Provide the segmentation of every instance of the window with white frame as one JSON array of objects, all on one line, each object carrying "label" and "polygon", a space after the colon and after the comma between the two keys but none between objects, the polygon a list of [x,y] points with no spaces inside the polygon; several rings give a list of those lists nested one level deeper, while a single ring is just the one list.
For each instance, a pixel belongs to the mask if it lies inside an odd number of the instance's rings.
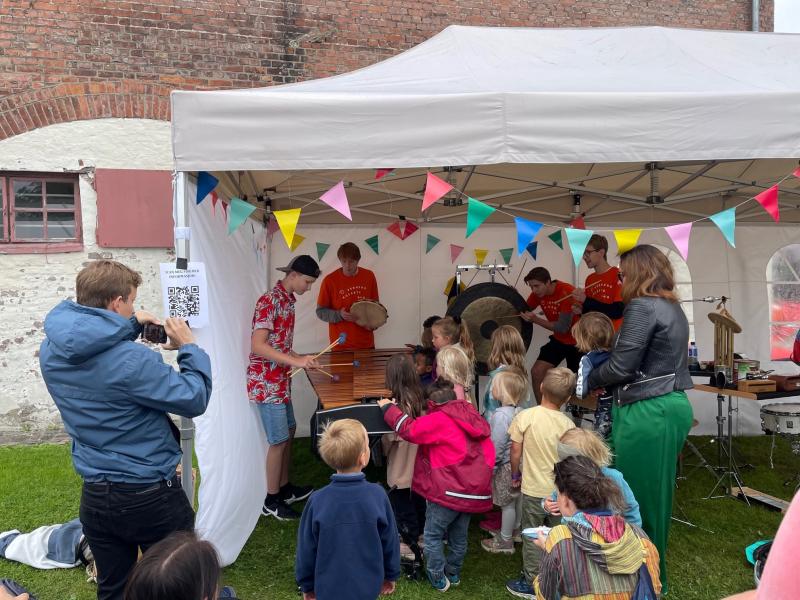
[{"label": "window with white frame", "polygon": [[[655,245],[660,251],[666,255],[673,269],[676,288],[675,290],[680,300],[688,300],[693,298],[693,291],[691,274],[688,265],[681,255],[673,249],[665,246]],[[689,323],[690,333],[690,341],[695,341],[695,336],[693,306],[693,302],[683,302],[681,305]]]},{"label": "window with white frame", "polygon": [[766,276],[769,306],[770,346],[770,360],[788,360],[791,354],[795,336],[800,326],[800,244],[791,244],[784,247],[775,252],[768,262]]},{"label": "window with white frame", "polygon": [[2,237],[0,241],[0,251],[40,244],[81,244],[79,184],[77,176],[57,174],[50,175],[40,174],[0,174],[0,196],[2,200]]}]

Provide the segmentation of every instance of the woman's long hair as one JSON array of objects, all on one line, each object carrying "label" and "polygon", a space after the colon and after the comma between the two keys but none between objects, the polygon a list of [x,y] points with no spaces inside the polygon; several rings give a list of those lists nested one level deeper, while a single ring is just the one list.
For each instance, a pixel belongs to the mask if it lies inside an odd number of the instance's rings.
[{"label": "woman's long hair", "polygon": [[674,274],[671,264],[665,255],[656,247],[649,245],[639,245],[622,254],[620,258],[620,272],[624,274],[621,291],[622,299],[626,303],[635,298],[646,296],[663,298],[673,302],[678,302],[678,298],[675,292]]},{"label": "woman's long hair", "polygon": [[423,393],[420,384],[420,380],[410,355],[405,353],[392,355],[387,363],[385,375],[385,385],[391,392],[393,398],[397,400],[399,408],[406,414],[412,417],[419,417],[423,411]]},{"label": "woman's long hair", "polygon": [[493,370],[502,365],[518,367],[524,374],[526,372],[525,365],[525,357],[526,353],[523,340],[518,330],[510,325],[503,325],[495,330],[491,335],[491,349],[487,361],[488,368]]},{"label": "woman's long hair", "polygon": [[179,532],[171,535],[150,548],[132,570],[124,592],[124,600],[212,600],[217,598],[220,569],[219,559],[215,549],[209,542],[198,539],[194,532]]},{"label": "woman's long hair", "polygon": [[555,476],[555,484],[559,493],[563,493],[573,501],[579,510],[594,510],[605,509],[610,506],[617,512],[622,512],[626,506],[622,493],[618,485],[612,480],[604,475],[596,463],[591,459],[585,456],[570,456],[555,464],[554,468]]}]

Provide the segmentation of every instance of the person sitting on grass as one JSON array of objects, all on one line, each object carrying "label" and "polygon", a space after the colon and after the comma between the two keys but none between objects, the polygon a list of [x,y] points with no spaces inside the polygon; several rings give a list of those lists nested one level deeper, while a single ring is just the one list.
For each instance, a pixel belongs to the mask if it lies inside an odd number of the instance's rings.
[{"label": "person sitting on grass", "polygon": [[642,529],[625,521],[622,517],[606,507],[613,506],[616,511],[622,511],[624,500],[618,485],[604,474],[590,458],[582,456],[571,456],[555,464],[554,469],[559,511],[563,518],[562,523],[552,528],[547,535],[540,533],[533,541],[543,552],[540,573],[534,582],[536,600],[564,600],[590,598],[613,598],[617,600],[658,600],[661,592],[658,552]]},{"label": "person sitting on grass", "polygon": [[342,419],[328,424],[320,437],[319,452],[325,463],[337,472],[331,476],[331,483],[311,495],[303,511],[299,525],[295,570],[296,579],[305,600],[319,600],[332,599],[373,600],[379,596],[393,593],[400,574],[400,553],[397,526],[388,497],[381,486],[367,482],[362,470],[369,463],[370,453],[368,436],[363,424],[353,419]]}]

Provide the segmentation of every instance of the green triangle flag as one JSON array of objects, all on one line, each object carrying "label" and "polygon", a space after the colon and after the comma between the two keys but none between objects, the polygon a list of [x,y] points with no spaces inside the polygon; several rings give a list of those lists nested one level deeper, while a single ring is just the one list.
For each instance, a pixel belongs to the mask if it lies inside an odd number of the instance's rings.
[{"label": "green triangle flag", "polygon": [[732,247],[735,247],[735,224],[736,220],[735,207],[733,207],[710,216],[710,220],[718,227],[723,234],[725,238]]},{"label": "green triangle flag", "polygon": [[503,248],[505,249],[500,249],[499,252],[505,263],[508,264],[510,261],[513,252],[513,248]]},{"label": "green triangle flag", "polygon": [[551,234],[547,237],[556,244],[559,248],[563,250],[564,246],[563,247],[563,242],[562,233],[560,229]]},{"label": "green triangle flag", "polygon": [[256,208],[255,206],[238,198],[233,197],[231,200],[229,209],[228,232],[229,235],[239,228]]},{"label": "green triangle flag", "polygon": [[466,235],[467,239],[496,209],[471,197],[468,197],[468,210]]},{"label": "green triangle flag", "polygon": [[331,245],[326,243],[317,242],[316,245],[317,252],[318,256],[318,260],[320,260],[320,262]]},{"label": "green triangle flag", "polygon": [[377,254],[379,254],[379,244],[378,235],[375,235],[365,240],[365,241],[373,251]]},{"label": "green triangle flag", "polygon": [[428,233],[426,244],[426,254],[430,252],[440,241],[440,239]]}]

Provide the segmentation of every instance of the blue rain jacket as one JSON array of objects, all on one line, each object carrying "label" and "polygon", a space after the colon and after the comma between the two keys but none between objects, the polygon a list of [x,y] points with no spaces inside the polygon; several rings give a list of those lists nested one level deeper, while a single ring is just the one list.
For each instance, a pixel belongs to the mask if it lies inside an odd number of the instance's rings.
[{"label": "blue rain jacket", "polygon": [[84,306],[71,301],[62,301],[47,315],[44,326],[46,337],[40,348],[40,366],[45,383],[61,414],[66,430],[73,439],[72,453],[75,470],[88,482],[108,481],[134,483],[154,482],[172,477],[181,456],[180,447],[172,433],[167,412],[192,418],[206,411],[211,392],[211,366],[209,356],[194,343],[182,346],[178,354],[179,373],[163,362],[161,355],[135,340],[141,332],[141,326],[133,316],[129,320],[111,311]]}]

